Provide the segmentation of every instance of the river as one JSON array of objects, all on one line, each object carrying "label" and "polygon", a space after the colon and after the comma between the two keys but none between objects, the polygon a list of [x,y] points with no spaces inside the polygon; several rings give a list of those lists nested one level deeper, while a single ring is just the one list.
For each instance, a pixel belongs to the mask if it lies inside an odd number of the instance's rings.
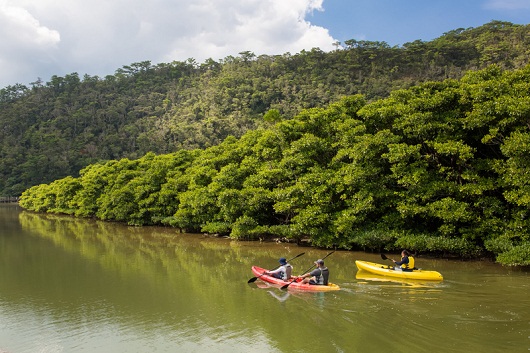
[{"label": "river", "polygon": [[341,286],[341,291],[322,293],[299,293],[271,287],[259,280],[251,284],[246,283],[252,276],[251,265],[275,269],[279,257],[291,258],[306,252],[292,262],[296,275],[308,269],[315,259],[325,256],[330,251],[285,244],[237,241],[194,234],[179,234],[174,228],[132,227],[121,224],[26,212],[15,204],[0,205],[0,353],[96,352],[100,353],[143,352],[395,352],[530,352],[530,284],[528,271],[503,267],[488,261],[460,261],[417,257],[416,266],[439,271],[444,275],[444,281],[432,283],[393,281],[361,277],[353,262],[358,259],[383,263],[379,254],[345,251],[337,251],[326,259],[331,281]]}]

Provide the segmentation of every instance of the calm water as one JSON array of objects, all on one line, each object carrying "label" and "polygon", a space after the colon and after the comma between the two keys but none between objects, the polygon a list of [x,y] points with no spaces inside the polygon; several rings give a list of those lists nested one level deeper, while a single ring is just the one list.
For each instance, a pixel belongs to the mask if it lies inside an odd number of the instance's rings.
[{"label": "calm water", "polygon": [[528,272],[504,268],[488,262],[466,262],[417,258],[418,267],[440,271],[446,279],[440,283],[397,282],[358,276],[354,263],[355,259],[383,262],[377,254],[337,251],[325,261],[331,271],[331,280],[341,286],[342,291],[316,294],[284,292],[258,281],[249,285],[252,264],[274,269],[280,256],[293,257],[302,252],[306,253],[292,262],[296,275],[310,267],[314,259],[325,256],[329,251],[297,247],[296,245],[233,241],[202,236],[178,234],[173,229],[128,227],[123,225],[28,213],[13,205],[0,205],[0,353],[51,352],[362,352],[530,352],[530,308]]}]

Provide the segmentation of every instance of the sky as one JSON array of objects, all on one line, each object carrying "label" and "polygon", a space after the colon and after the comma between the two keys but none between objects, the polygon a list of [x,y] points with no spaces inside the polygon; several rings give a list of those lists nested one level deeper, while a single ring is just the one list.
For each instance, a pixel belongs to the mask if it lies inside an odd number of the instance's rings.
[{"label": "sky", "polygon": [[27,85],[37,81],[48,82],[53,75],[64,76],[76,72],[81,78],[85,75],[103,77],[115,74],[116,70],[132,63],[150,61],[153,65],[193,59],[199,64],[210,58],[216,61],[247,51],[260,55],[294,54],[304,50],[319,48],[324,51],[336,50],[334,44],[351,39],[385,42],[393,46],[417,40],[430,41],[454,29],[476,27],[495,20],[525,25],[530,23],[530,0],[0,0],[0,88],[19,83]]}]

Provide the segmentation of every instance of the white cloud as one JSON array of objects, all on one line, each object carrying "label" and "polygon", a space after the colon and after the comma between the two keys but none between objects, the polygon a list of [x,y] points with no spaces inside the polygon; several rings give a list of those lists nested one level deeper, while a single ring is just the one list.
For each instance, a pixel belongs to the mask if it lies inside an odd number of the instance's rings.
[{"label": "white cloud", "polygon": [[19,82],[25,84],[41,77],[45,82],[53,75],[63,76],[72,72],[103,76],[114,73],[116,69],[134,62],[149,60],[154,63],[182,61],[193,57],[198,63],[210,58],[218,60],[230,55],[236,56],[243,51],[253,51],[255,55],[293,53],[318,47],[325,51],[333,49],[334,40],[325,28],[311,25],[305,17],[312,12],[322,10],[322,0],[94,0],[90,1],[68,0],[0,0],[0,64],[0,87]]},{"label": "white cloud", "polygon": [[166,61],[175,57],[181,59],[192,56],[200,62],[210,57],[215,60],[230,55],[236,55],[242,51],[251,51],[258,55],[263,54],[282,54],[286,52],[297,52],[319,46],[323,50],[330,50],[334,41],[327,30],[321,27],[316,27],[304,20],[306,14],[314,9],[318,9],[320,1],[314,1],[298,0],[294,1],[276,0],[254,0],[243,1],[234,5],[234,1],[215,1],[216,10],[206,5],[204,1],[190,10],[200,27],[188,35],[175,37],[171,46],[172,50],[164,55]]},{"label": "white cloud", "polygon": [[57,49],[57,46],[60,42],[60,33],[54,29],[43,25],[29,12],[24,8],[4,2],[0,2],[0,46],[0,87],[19,82],[18,77],[27,80],[26,73],[31,71],[33,65],[46,64]]},{"label": "white cloud", "polygon": [[16,41],[23,45],[35,45],[41,47],[51,46],[52,47],[60,41],[60,34],[56,31],[40,25],[39,21],[32,16],[28,11],[20,7],[6,6],[1,6],[0,11],[2,30],[9,34],[4,38],[8,39],[8,44],[11,45]]}]

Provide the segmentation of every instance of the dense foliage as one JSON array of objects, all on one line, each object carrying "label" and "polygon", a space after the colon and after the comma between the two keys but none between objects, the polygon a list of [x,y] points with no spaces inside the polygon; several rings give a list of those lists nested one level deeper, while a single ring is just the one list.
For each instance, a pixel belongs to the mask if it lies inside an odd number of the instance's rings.
[{"label": "dense foliage", "polygon": [[94,164],[83,169],[78,178],[68,177],[33,187],[23,193],[21,205],[30,210],[61,213],[125,222],[135,225],[169,224],[187,231],[226,234],[233,238],[253,239],[269,236],[299,241],[306,238],[316,246],[379,251],[406,248],[416,251],[472,257],[490,254],[503,264],[530,265],[530,168],[530,65],[523,69],[505,71],[494,65],[486,69],[467,73],[462,79],[431,82],[392,92],[388,98],[369,102],[361,95],[346,97],[326,108],[306,109],[292,119],[273,123],[275,114],[271,113],[270,125],[245,133],[241,138],[229,137],[218,145],[201,150],[186,150],[160,155],[149,153],[137,160],[123,159]]},{"label": "dense foliage", "polygon": [[103,78],[72,73],[63,77],[53,76],[49,82],[36,81],[29,86],[15,85],[0,90],[0,195],[17,196],[28,187],[72,175],[76,176],[83,167],[100,161],[125,158],[136,159],[151,151],[158,154],[215,146],[229,136],[241,137],[247,131],[266,126],[269,121],[289,119],[304,109],[324,106],[345,96],[363,94],[370,101],[386,97],[394,90],[412,87],[421,82],[461,78],[464,72],[496,63],[506,69],[522,68],[529,61],[530,27],[495,21],[480,27],[454,30],[430,42],[416,41],[392,48],[384,42],[348,40],[336,51],[325,53],[318,49],[292,54],[256,57],[253,53],[243,52],[237,57],[228,57],[218,62],[210,59],[200,65],[193,60],[154,65],[147,61],[127,65]]}]

